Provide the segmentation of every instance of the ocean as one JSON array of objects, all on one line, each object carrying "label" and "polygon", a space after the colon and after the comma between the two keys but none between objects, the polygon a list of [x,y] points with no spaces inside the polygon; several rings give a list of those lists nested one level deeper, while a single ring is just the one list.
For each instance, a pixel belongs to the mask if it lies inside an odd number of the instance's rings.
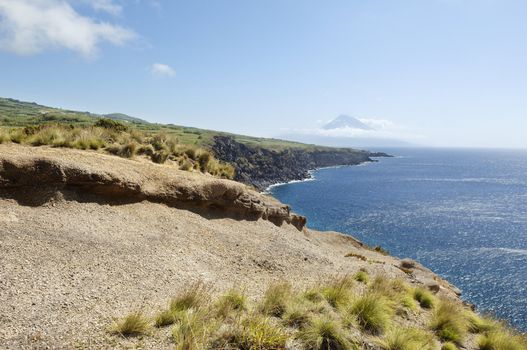
[{"label": "ocean", "polygon": [[271,187],[270,192],[281,201],[290,205],[295,212],[307,216],[309,228],[320,230],[333,230],[350,234],[371,246],[380,245],[396,257],[412,257],[462,289],[464,299],[477,305],[479,311],[505,319],[523,331],[527,331],[527,151],[513,150],[408,149],[382,149],[395,158],[379,158],[377,162],[357,166],[328,168],[312,171],[312,180]]}]

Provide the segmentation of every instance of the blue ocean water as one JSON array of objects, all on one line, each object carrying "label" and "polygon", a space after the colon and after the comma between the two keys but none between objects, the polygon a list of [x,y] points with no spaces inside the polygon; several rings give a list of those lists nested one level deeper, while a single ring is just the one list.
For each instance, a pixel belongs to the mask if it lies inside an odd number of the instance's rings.
[{"label": "blue ocean water", "polygon": [[391,149],[386,151],[398,157],[392,158],[380,158],[379,162],[358,166],[320,169],[314,172],[314,180],[273,187],[271,191],[274,196],[308,218],[308,227],[320,230],[333,230],[351,234],[369,245],[380,245],[396,256],[416,259],[462,289],[464,299],[477,305],[479,310],[505,319],[518,328],[527,331],[527,151],[491,150]]}]

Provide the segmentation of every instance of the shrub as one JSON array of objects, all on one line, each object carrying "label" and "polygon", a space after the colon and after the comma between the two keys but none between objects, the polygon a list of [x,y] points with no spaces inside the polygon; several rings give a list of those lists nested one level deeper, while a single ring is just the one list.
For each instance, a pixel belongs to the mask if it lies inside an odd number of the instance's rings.
[{"label": "shrub", "polygon": [[283,315],[291,301],[292,295],[292,288],[290,283],[286,282],[280,282],[271,285],[265,293],[264,298],[262,304],[260,308],[262,312],[267,315],[272,316],[279,317]]},{"label": "shrub", "polygon": [[325,317],[317,317],[307,324],[305,328],[299,332],[298,338],[304,343],[306,349],[311,350],[343,350],[352,349],[353,344],[349,339],[339,323],[332,319]]},{"label": "shrub", "polygon": [[451,301],[446,299],[442,299],[434,311],[431,318],[430,327],[442,341],[450,341],[459,344],[463,339],[467,330],[467,321],[461,307]]},{"label": "shrub", "polygon": [[128,130],[128,127],[121,123],[121,122],[107,118],[102,118],[96,121],[94,125],[94,126],[106,129],[110,129],[115,131],[118,132],[124,132]]},{"label": "shrub", "polygon": [[393,310],[392,309],[389,301],[383,296],[373,293],[369,293],[356,300],[352,305],[350,312],[357,317],[357,320],[362,329],[367,330],[373,333],[379,333],[385,330],[390,323]]},{"label": "shrub", "polygon": [[418,329],[393,328],[378,342],[382,349],[389,350],[417,350],[436,349],[433,335],[429,334]]},{"label": "shrub", "polygon": [[145,145],[143,145],[138,148],[137,153],[141,155],[145,155],[151,157],[154,153],[155,152],[153,146],[149,144]]},{"label": "shrub", "polygon": [[344,277],[336,279],[326,286],[322,288],[321,293],[324,298],[332,307],[345,306],[350,302],[352,294],[351,293],[353,285],[353,278],[349,276],[344,276]]},{"label": "shrub", "polygon": [[135,336],[143,334],[147,332],[149,328],[148,320],[144,316],[141,311],[131,313],[122,319],[116,322],[112,329],[112,333],[121,335],[126,337],[131,336]]},{"label": "shrub", "polygon": [[205,286],[202,282],[198,282],[191,285],[170,301],[169,309],[173,312],[184,311],[193,308],[198,308],[203,306],[207,304],[209,300],[209,296],[206,290]]},{"label": "shrub", "polygon": [[413,292],[413,296],[415,300],[419,302],[419,303],[422,308],[426,308],[428,309],[433,307],[435,302],[435,298],[434,297],[430,292],[422,288],[415,288]]},{"label": "shrub", "polygon": [[364,271],[358,271],[355,275],[354,277],[356,281],[366,284],[368,283],[369,279],[369,275]]},{"label": "shrub", "polygon": [[503,329],[492,331],[487,334],[480,336],[478,340],[478,346],[480,350],[523,350],[527,349],[527,341],[520,336],[512,334],[508,331]]},{"label": "shrub", "polygon": [[441,350],[458,350],[457,346],[453,343],[451,342],[447,342],[442,345]]}]

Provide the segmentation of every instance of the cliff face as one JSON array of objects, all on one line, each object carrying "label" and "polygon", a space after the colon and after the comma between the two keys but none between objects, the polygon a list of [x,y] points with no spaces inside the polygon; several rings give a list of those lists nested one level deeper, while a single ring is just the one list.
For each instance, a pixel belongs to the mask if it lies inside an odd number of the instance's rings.
[{"label": "cliff face", "polygon": [[253,147],[240,143],[229,137],[223,136],[215,136],[212,149],[218,159],[233,164],[236,170],[235,180],[251,185],[262,190],[273,184],[305,179],[309,177],[308,171],[316,168],[340,165],[356,165],[361,163],[374,161],[370,157],[389,156],[383,153],[378,153],[349,149],[288,149],[280,151],[276,151],[263,148]]}]

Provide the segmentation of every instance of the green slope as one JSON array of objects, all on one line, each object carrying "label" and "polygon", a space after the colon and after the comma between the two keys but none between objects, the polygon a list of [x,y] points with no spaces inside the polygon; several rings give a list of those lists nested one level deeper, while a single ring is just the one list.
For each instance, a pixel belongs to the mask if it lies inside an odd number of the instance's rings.
[{"label": "green slope", "polygon": [[144,120],[120,113],[101,115],[88,112],[82,112],[62,109],[45,106],[32,102],[26,102],[13,99],[0,97],[0,126],[18,127],[48,123],[62,123],[76,125],[92,125],[98,118],[108,118],[128,123],[145,132],[158,132],[162,131],[177,137],[181,143],[208,147],[212,144],[214,136],[220,135],[229,136],[241,143],[250,146],[280,151],[286,149],[327,150],[333,148],[312,145],[270,138],[260,138],[223,132],[169,124],[150,123]]}]

